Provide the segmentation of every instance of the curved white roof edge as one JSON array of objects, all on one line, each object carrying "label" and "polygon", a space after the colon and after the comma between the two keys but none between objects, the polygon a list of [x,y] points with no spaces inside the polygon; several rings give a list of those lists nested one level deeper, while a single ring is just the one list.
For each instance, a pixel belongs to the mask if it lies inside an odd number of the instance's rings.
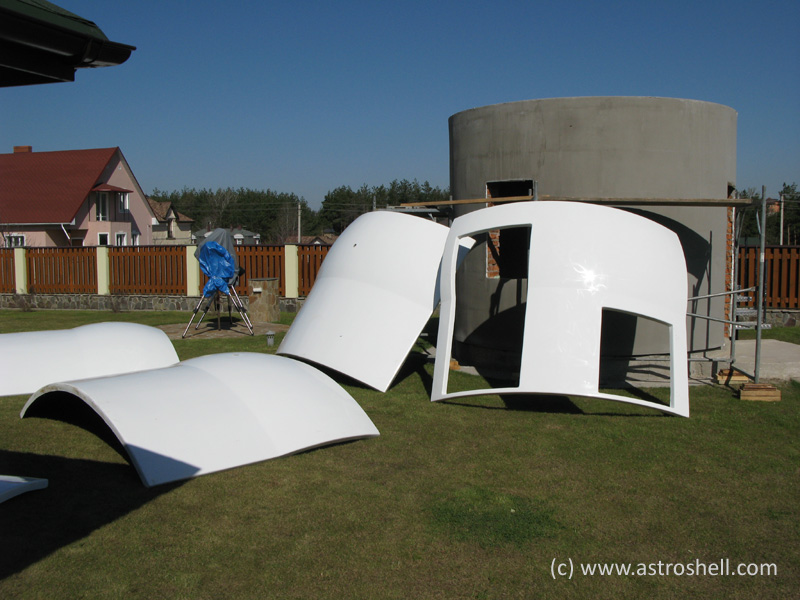
[{"label": "curved white roof edge", "polygon": [[[487,208],[466,214],[452,223],[442,262],[442,301],[431,401],[486,394],[552,394],[591,397],[639,405],[689,417],[688,375],[686,331],[687,274],[684,255],[678,237],[670,230],[643,217],[614,208],[580,203],[560,202],[529,202]],[[456,305],[455,277],[460,239],[493,229],[531,226],[527,299],[522,347],[521,371],[518,386],[447,393]],[[640,315],[667,324],[670,337],[670,405],[599,392],[600,335],[604,308]]]},{"label": "curved white roof edge", "polygon": [[438,303],[438,274],[448,228],[420,217],[384,211],[363,214],[352,223],[334,243],[321,268],[313,288],[278,349],[278,353],[327,367],[380,391],[388,389]]},{"label": "curved white roof edge", "polygon": [[0,503],[1,503],[23,493],[46,488],[48,485],[48,479],[14,476],[0,475]]},{"label": "curved white roof edge", "polygon": [[71,329],[0,334],[0,396],[31,393],[45,385],[61,381],[89,378],[164,367],[177,363],[179,359],[171,342],[166,334],[159,329],[140,324],[120,322],[106,322],[81,326]]},{"label": "curved white roof edge", "polygon": [[97,413],[111,429],[126,450],[143,483],[149,487],[274,458],[320,446],[380,435],[373,423],[352,397],[330,378],[309,365],[279,356],[251,353],[228,353],[211,355],[185,361],[171,367],[115,376],[52,384],[44,387],[31,397],[20,412],[22,418],[36,402],[54,392],[64,392],[81,399]]}]

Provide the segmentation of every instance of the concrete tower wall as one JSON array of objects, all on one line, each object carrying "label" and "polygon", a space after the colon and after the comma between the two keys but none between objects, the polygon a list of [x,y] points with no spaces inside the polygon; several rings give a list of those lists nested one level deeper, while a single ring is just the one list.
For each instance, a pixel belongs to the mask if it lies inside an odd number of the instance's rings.
[{"label": "concrete tower wall", "polygon": [[[454,200],[485,197],[488,182],[511,180],[537,180],[539,195],[578,197],[661,198],[683,199],[726,198],[736,176],[736,111],[723,105],[691,100],[644,97],[587,97],[522,101],[461,111],[450,118],[450,182]],[[527,291],[527,281],[487,276],[485,252],[471,252],[457,287],[459,316],[455,335],[456,349],[464,358],[473,351],[498,358],[515,346]],[[629,208],[674,229],[681,239],[687,259],[689,295],[725,292],[727,208],[677,206]],[[635,322],[619,323],[607,352],[617,354],[653,354],[667,351],[656,325],[639,319]],[[693,318],[688,324],[690,350],[720,347],[724,340],[723,325]],[[724,314],[724,300],[698,305],[698,310],[721,318]],[[480,205],[457,206],[456,215],[478,209]],[[569,235],[569,223],[553,224]]]}]

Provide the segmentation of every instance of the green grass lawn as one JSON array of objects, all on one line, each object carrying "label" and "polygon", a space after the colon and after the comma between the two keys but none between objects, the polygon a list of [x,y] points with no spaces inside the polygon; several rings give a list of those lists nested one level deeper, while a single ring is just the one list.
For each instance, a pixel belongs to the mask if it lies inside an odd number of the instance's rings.
[{"label": "green grass lawn", "polygon": [[[774,339],[796,344],[800,344],[800,327],[775,327],[762,330],[762,339]],[[756,331],[753,329],[744,329],[738,331],[738,339],[742,339],[751,340],[756,339]]]},{"label": "green grass lawn", "polygon": [[[509,403],[492,396],[438,403],[428,401],[432,368],[413,355],[387,394],[344,384],[380,430],[381,437],[332,446],[147,490],[132,468],[114,448],[89,431],[63,422],[38,418],[18,419],[25,396],[0,398],[0,473],[47,477],[50,488],[22,495],[0,505],[0,524],[4,549],[0,562],[0,597],[7,598],[413,598],[791,598],[800,592],[800,443],[800,384],[783,385],[781,403],[751,403],[738,400],[730,389],[716,385],[691,388],[691,419],[664,416],[656,411],[604,401],[573,398],[529,397]],[[778,576],[581,575],[579,563],[663,564],[710,564],[721,561],[776,564]],[[181,358],[218,351],[267,349],[247,346],[249,337],[231,339],[176,341]],[[551,577],[553,561],[574,565],[573,577]],[[452,373],[455,387],[472,387],[469,374]],[[650,388],[647,392],[665,399],[668,390]]]},{"label": "green grass lawn", "polygon": [[121,312],[86,310],[35,310],[26,312],[10,309],[0,309],[0,333],[8,333],[37,330],[69,329],[79,326],[101,321],[112,322],[132,322],[155,326],[177,323],[188,323],[192,312],[170,311],[141,311]]},{"label": "green grass lawn", "polygon": [[[121,312],[86,310],[35,310],[26,312],[12,309],[0,309],[0,333],[8,333],[39,330],[67,329],[100,321],[113,322],[117,321],[138,323],[151,326],[188,323],[192,313],[188,311],[139,311]],[[278,323],[290,325],[295,315],[291,313],[282,312]],[[208,318],[214,318],[210,312]]]}]

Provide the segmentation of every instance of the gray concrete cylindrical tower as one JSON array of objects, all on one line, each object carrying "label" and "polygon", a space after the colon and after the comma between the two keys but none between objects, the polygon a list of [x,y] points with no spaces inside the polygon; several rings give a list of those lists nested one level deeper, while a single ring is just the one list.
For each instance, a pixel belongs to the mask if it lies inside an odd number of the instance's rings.
[{"label": "gray concrete cylindrical tower", "polygon": [[[691,100],[645,97],[589,97],[521,101],[466,110],[450,117],[450,181],[453,200],[526,194],[533,180],[537,182],[539,195],[591,198],[725,199],[735,184],[737,111],[719,104]],[[471,252],[457,280],[457,318],[453,353],[466,364],[492,363],[504,364],[519,344],[528,280],[488,273],[486,240],[480,241],[485,249]],[[666,225],[679,234],[687,260],[689,296],[726,291],[728,212],[726,207],[676,205],[625,207]],[[668,352],[657,324],[641,319],[622,319],[614,325],[615,335],[609,335],[607,353],[618,355],[654,354]],[[720,347],[724,341],[724,325],[693,318],[688,322],[689,348],[694,351]],[[696,310],[720,318],[724,317],[724,299],[698,305]],[[474,204],[455,206],[456,216],[482,207]],[[565,237],[569,235],[569,223],[554,223],[553,227],[563,227]]]}]

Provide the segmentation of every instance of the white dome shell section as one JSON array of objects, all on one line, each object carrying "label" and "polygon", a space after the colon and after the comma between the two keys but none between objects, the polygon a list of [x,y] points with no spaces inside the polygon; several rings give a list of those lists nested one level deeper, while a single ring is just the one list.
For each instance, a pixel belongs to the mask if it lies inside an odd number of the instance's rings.
[{"label": "white dome shell section", "polygon": [[21,413],[24,418],[33,404],[52,393],[64,392],[78,397],[99,414],[121,442],[145,485],[150,486],[180,480],[273,458],[328,444],[380,435],[373,423],[351,396],[330,378],[310,366],[293,360],[272,355],[252,353],[228,353],[199,357],[166,368],[116,376],[52,384],[41,389],[28,400]]},{"label": "white dome shell section", "polygon": [[0,334],[0,395],[10,395],[31,393],[45,385],[60,381],[97,377],[165,367],[177,363],[179,359],[167,335],[159,329],[140,324],[120,322],[106,322],[80,326],[71,329]]},{"label": "white dome shell section", "polygon": [[438,303],[438,272],[449,228],[421,217],[383,211],[361,215],[338,238],[327,255],[311,291],[278,350],[279,354],[298,358],[333,369],[380,391],[387,390]]}]

